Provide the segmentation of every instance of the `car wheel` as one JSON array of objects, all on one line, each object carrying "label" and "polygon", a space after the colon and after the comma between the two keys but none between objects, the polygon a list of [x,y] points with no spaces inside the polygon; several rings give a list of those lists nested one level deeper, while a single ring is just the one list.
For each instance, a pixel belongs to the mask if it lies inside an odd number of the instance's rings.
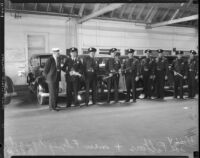
[{"label": "car wheel", "polygon": [[45,97],[41,96],[39,88],[39,86],[37,86],[37,100],[40,105],[44,105],[45,103]]},{"label": "car wheel", "polygon": [[4,104],[6,105],[10,103],[11,101],[11,96],[8,94],[13,93],[13,84],[12,80],[8,77],[6,75],[5,80],[5,93],[6,97],[4,97]]}]

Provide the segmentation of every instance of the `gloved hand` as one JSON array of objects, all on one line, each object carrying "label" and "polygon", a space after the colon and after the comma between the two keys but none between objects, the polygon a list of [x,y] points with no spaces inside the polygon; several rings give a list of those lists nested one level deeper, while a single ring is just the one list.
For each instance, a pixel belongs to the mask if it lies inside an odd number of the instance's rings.
[{"label": "gloved hand", "polygon": [[174,75],[176,76],[177,74],[178,73],[174,71]]},{"label": "gloved hand", "polygon": [[136,75],[135,81],[138,81],[139,79],[138,75],[137,77]]},{"label": "gloved hand", "polygon": [[187,79],[187,76],[182,77],[185,79]]},{"label": "gloved hand", "polygon": [[167,74],[166,76],[165,74],[165,80],[169,79],[168,78]]},{"label": "gloved hand", "polygon": [[114,75],[111,73],[109,73],[109,76],[112,77]]}]

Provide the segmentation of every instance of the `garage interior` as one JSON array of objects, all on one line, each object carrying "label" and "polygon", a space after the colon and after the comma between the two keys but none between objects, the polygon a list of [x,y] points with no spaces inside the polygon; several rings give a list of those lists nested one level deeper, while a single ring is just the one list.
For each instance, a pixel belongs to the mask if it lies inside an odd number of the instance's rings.
[{"label": "garage interior", "polygon": [[[136,49],[136,55],[144,55],[144,50],[149,49],[155,51],[158,49],[163,49],[167,55],[175,55],[173,50],[180,50],[184,51],[184,55],[188,55],[190,50],[194,50],[198,52],[198,4],[193,4],[193,0],[190,0],[186,3],[13,3],[9,0],[5,0],[5,73],[12,79],[17,95],[13,97],[10,104],[5,106],[5,158],[14,155],[147,155],[185,155],[193,158],[193,151],[198,151],[198,96],[194,99],[177,100],[172,97],[168,97],[163,101],[149,101],[138,99],[136,103],[132,103],[124,105],[123,102],[108,105],[103,103],[92,106],[80,108],[75,107],[54,113],[49,112],[47,105],[38,105],[36,97],[28,91],[27,84],[27,75],[29,68],[29,60],[31,55],[41,53],[50,53],[52,48],[56,47],[61,49],[61,54],[66,54],[66,49],[73,47],[77,47],[80,54],[87,54],[88,47],[95,47],[97,50],[97,56],[109,56],[108,52],[110,48],[116,48],[120,51],[121,55],[125,55],[126,50],[130,48]],[[60,104],[65,106],[65,99],[61,98]]]}]

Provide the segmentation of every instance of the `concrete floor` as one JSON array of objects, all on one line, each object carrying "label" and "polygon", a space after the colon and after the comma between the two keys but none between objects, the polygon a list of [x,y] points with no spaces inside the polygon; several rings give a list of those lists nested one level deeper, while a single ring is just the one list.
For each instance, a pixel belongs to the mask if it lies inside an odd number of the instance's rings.
[{"label": "concrete floor", "polygon": [[[180,100],[171,98],[167,98],[163,101],[153,100],[139,100],[135,103],[121,103],[108,105],[104,103],[82,108],[74,107],[56,112],[49,111],[47,105],[42,106],[38,105],[34,96],[28,92],[26,92],[17,97],[13,98],[10,104],[5,107],[5,158],[14,155],[147,155],[187,155],[193,158],[193,152],[198,150],[198,99],[190,99]],[[64,106],[65,102],[61,100],[58,105]]]}]

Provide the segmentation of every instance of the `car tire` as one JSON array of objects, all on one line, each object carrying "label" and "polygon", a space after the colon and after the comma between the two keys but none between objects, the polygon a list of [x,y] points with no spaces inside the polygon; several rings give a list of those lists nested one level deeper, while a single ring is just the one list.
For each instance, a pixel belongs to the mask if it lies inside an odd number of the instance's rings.
[{"label": "car tire", "polygon": [[[5,93],[10,94],[8,93],[13,93],[14,89],[13,91],[13,83],[11,79],[7,76],[5,78],[6,89],[5,87]],[[6,105],[10,103],[11,101],[11,96],[7,95],[9,96],[4,97],[4,104]]]},{"label": "car tire", "polygon": [[46,102],[45,101],[45,97],[42,97],[39,93],[39,86],[37,86],[37,100],[40,105],[44,105]]}]

